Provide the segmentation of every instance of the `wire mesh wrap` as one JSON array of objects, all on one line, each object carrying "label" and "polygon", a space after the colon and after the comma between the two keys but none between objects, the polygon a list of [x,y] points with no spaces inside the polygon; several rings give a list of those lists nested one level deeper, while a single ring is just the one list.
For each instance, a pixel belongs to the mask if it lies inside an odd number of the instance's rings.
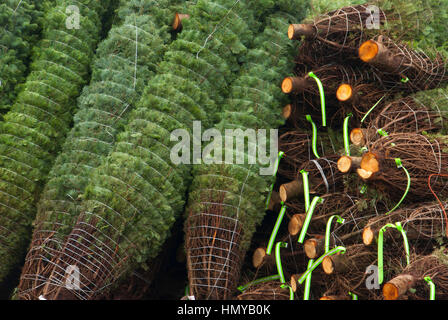
[{"label": "wire mesh wrap", "polygon": [[19,286],[19,298],[23,293],[28,297],[38,298],[38,294],[32,291],[40,286],[49,275],[43,272],[48,264],[53,263],[76,220],[83,193],[88,183],[91,171],[100,164],[113,148],[117,133],[123,127],[128,113],[138,100],[148,80],[155,75],[156,65],[161,59],[171,36],[169,32],[169,15],[175,11],[171,8],[177,1],[169,1],[153,3],[146,1],[123,2],[118,10],[120,21],[110,32],[108,38],[99,45],[94,63],[91,82],[84,90],[79,99],[79,110],[75,115],[74,124],[51,171],[47,182],[37,206],[38,210],[32,242],[22,272],[22,281]]},{"label": "wire mesh wrap", "polygon": [[432,3],[424,0],[411,3],[405,1],[377,0],[365,4],[349,5],[351,1],[341,2],[347,6],[317,16],[312,19],[305,19],[305,27],[299,28],[293,33],[291,29],[291,35],[295,38],[304,35],[308,41],[318,42],[320,46],[325,48],[326,52],[325,56],[331,57],[342,54],[355,54],[359,46],[373,34],[377,33],[379,29],[388,34],[401,37],[412,27],[415,32],[413,36],[422,37],[424,34],[424,26],[429,24],[434,15],[432,8]]},{"label": "wire mesh wrap", "polygon": [[[363,155],[363,159],[370,159],[361,164],[361,169],[372,173],[368,181],[379,187],[382,185],[393,190],[400,192],[400,197],[405,192],[408,182],[407,176],[403,170],[397,166],[395,159],[400,158],[403,166],[409,172],[411,180],[411,185],[409,194],[417,198],[433,197],[428,185],[428,176],[431,174],[437,174],[442,172],[443,168],[447,167],[447,157],[444,151],[446,148],[445,143],[439,138],[433,138],[419,134],[409,133],[394,133],[379,139],[368,145],[369,152]],[[432,184],[435,192],[443,198],[447,192],[446,183],[443,178],[437,177]],[[378,167],[373,169],[372,165]]]},{"label": "wire mesh wrap", "polygon": [[[239,267],[242,263],[243,253],[240,247],[240,243],[243,237],[243,230],[242,223],[237,216],[224,215],[224,211],[226,206],[224,202],[225,195],[224,190],[220,196],[218,192],[210,190],[207,197],[207,191],[203,192],[201,211],[190,215],[185,226],[186,230],[187,265],[190,287],[194,289],[193,293],[195,297],[207,297],[211,299],[219,299],[223,297],[228,298],[232,296],[237,285],[239,274],[234,274],[239,271]],[[211,287],[215,288],[214,292],[209,292]]]},{"label": "wire mesh wrap", "polygon": [[411,257],[411,263],[408,265],[400,268],[396,268],[394,275],[389,277],[389,282],[384,285],[386,286],[393,282],[393,280],[400,276],[411,276],[412,288],[416,291],[410,291],[406,290],[402,296],[399,292],[397,299],[403,299],[403,295],[408,296],[404,298],[411,300],[429,300],[430,294],[430,289],[424,277],[429,277],[435,285],[436,292],[435,297],[436,300],[444,300],[448,299],[448,262],[446,258],[447,253],[445,248],[442,247],[435,250],[430,255],[419,255],[413,254]]},{"label": "wire mesh wrap", "polygon": [[[208,126],[219,102],[223,100],[229,84],[239,66],[237,61],[246,53],[246,46],[251,42],[252,32],[248,25],[253,21],[253,13],[243,2],[223,1],[200,1],[191,8],[190,18],[183,23],[183,31],[170,46],[158,68],[159,73],[147,85],[141,99],[130,113],[128,122],[123,131],[117,135],[115,147],[101,166],[94,170],[83,197],[81,213],[51,271],[52,275],[46,284],[45,292],[49,299],[56,296],[61,282],[56,271],[79,259],[86,267],[82,271],[80,298],[91,299],[101,294],[123,276],[138,266],[144,267],[146,259],[155,257],[169,234],[171,227],[183,208],[185,194],[190,178],[190,168],[183,164],[173,164],[170,151],[175,144],[170,139],[170,132],[176,129],[184,129],[190,135],[193,120],[201,120],[203,126]],[[214,37],[208,36],[211,30]],[[80,248],[77,252],[74,247]]]},{"label": "wire mesh wrap", "polygon": [[[445,237],[446,233],[446,223],[441,207],[436,203],[419,203],[395,211],[388,215],[380,215],[369,220],[364,228],[363,240],[365,244],[371,244],[374,239],[370,236],[372,235],[376,236],[381,228],[388,223],[393,223],[400,222],[406,232],[408,239],[414,244],[423,243],[433,239],[441,239]],[[444,208],[448,206],[447,202],[443,202]]]},{"label": "wire mesh wrap", "polygon": [[[225,146],[223,155],[231,152],[236,156],[237,164],[227,158],[225,163],[195,166],[193,173],[194,178],[190,190],[187,210],[186,235],[187,267],[188,265],[190,295],[194,295],[196,299],[225,299],[231,296],[239,278],[243,258],[249,247],[251,237],[264,215],[265,194],[272,180],[272,172],[269,177],[260,175],[260,171],[263,167],[248,150],[261,145],[262,140],[253,141],[249,138],[248,149],[244,146],[244,150],[234,150],[234,146]],[[257,130],[262,128],[268,130],[281,124],[276,108],[284,104],[285,98],[279,88],[282,75],[287,70],[292,68],[293,46],[283,31],[294,18],[288,15],[292,10],[298,14],[305,4],[301,0],[293,3],[285,3],[285,8],[270,16],[267,21],[265,29],[254,41],[254,49],[250,50],[245,58],[251,62],[245,65],[230,89],[230,94],[223,107],[222,120],[215,128],[222,133],[222,141],[233,141],[234,137],[227,129],[241,130],[244,135],[247,129]],[[224,229],[225,241],[218,243],[209,235],[217,226],[212,224],[205,228],[203,224],[197,225],[196,216],[218,215],[215,221],[235,221]],[[219,268],[211,273],[190,263],[199,251],[207,260],[222,253],[223,249],[226,259]],[[191,232],[198,229],[203,231],[204,235],[197,237]],[[274,142],[275,137],[266,139],[267,146]],[[261,139],[262,132],[257,132],[257,139]],[[209,207],[213,203],[218,207]],[[222,152],[222,145],[217,146]],[[239,261],[236,257],[241,257]]]},{"label": "wire mesh wrap", "polygon": [[266,283],[255,284],[246,289],[243,293],[239,294],[236,298],[238,300],[290,300],[290,293],[288,287],[284,288],[281,287],[282,283],[277,281],[264,282]]},{"label": "wire mesh wrap", "polygon": [[[411,96],[410,96],[393,101],[388,104],[373,116],[375,117],[368,122],[368,129],[372,128],[371,132],[375,131],[376,136],[368,138],[368,141],[380,136],[376,131],[381,129],[388,133],[418,133],[434,131],[438,131],[443,128],[444,118],[441,111],[435,102],[427,107],[417,99]],[[439,102],[444,103],[440,99]]]},{"label": "wire mesh wrap", "polygon": [[[0,151],[2,159],[0,165],[0,201],[1,205],[0,224],[0,282],[12,267],[21,258],[29,237],[31,223],[35,214],[34,206],[55,156],[71,124],[76,96],[89,77],[89,68],[101,29],[101,17],[103,10],[98,1],[67,1],[59,0],[45,12],[45,26],[41,40],[34,50],[30,72],[15,103],[4,117],[4,121],[0,125]],[[80,10],[80,22],[84,27],[77,29],[67,29],[65,22],[69,15],[65,13],[68,5],[77,5]]]},{"label": "wire mesh wrap", "polygon": [[[408,90],[415,91],[433,89],[442,85],[448,81],[448,77],[445,59],[436,52],[434,60],[428,54],[418,49],[413,50],[403,43],[399,43],[384,35],[380,35],[366,42],[365,45],[371,45],[376,47],[377,53],[374,57],[365,61],[373,66],[386,73],[399,75],[404,79],[409,79],[405,84]],[[360,52],[365,46],[360,47]],[[361,58],[364,59],[362,55],[360,54]]]},{"label": "wire mesh wrap", "polygon": [[0,77],[1,81],[0,88],[0,112],[4,113],[8,110],[15,99],[17,94],[18,85],[25,81],[28,60],[31,54],[31,48],[36,44],[41,30],[39,25],[43,14],[42,8],[36,8],[34,2],[30,0],[4,0],[0,6],[0,43]]}]

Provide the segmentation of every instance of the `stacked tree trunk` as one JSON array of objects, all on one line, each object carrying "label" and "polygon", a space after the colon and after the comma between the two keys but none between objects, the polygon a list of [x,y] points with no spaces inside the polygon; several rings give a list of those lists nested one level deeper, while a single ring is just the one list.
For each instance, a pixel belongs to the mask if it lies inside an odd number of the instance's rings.
[{"label": "stacked tree trunk", "polygon": [[[291,40],[302,40],[295,62],[294,75],[285,77],[282,84],[282,91],[293,99],[282,111],[287,124],[281,128],[280,150],[284,152],[280,165],[274,190],[278,196],[271,198],[270,212],[277,213],[282,205],[286,207],[289,224],[283,223],[275,241],[287,243],[289,247],[280,251],[283,271],[287,279],[291,278],[289,285],[296,292],[295,298],[301,299],[305,288],[304,273],[310,266],[302,260],[313,259],[321,262],[317,269],[310,269],[311,287],[308,298],[326,300],[377,299],[430,299],[429,287],[425,280],[429,276],[436,286],[436,299],[445,299],[447,294],[443,274],[445,253],[442,249],[432,253],[432,248],[446,243],[448,221],[446,216],[448,151],[445,134],[448,79],[446,57],[427,48],[422,29],[410,35],[397,20],[397,16],[413,15],[413,4],[396,1],[379,1],[371,3],[344,7],[300,24],[291,24],[287,33]],[[250,279],[276,274],[274,252],[267,256],[265,244],[254,248],[252,263],[257,272]],[[378,5],[380,29],[366,28],[368,5]],[[238,299],[272,288],[273,281],[247,288]],[[321,80],[325,96],[327,123],[323,122],[320,92],[312,73]],[[312,197],[321,197],[314,210],[307,208]],[[343,121],[347,117],[349,129],[344,144]],[[370,274],[381,262],[383,283],[377,273]],[[420,47],[411,47],[404,40],[414,38]],[[422,1],[419,5],[430,9],[434,5],[431,1]],[[317,140],[311,131],[310,118],[317,130]],[[402,235],[401,230],[406,234],[409,247],[409,252]],[[425,22],[434,27],[439,18]],[[380,245],[384,247],[380,257],[376,247]],[[422,21],[430,17],[420,14]],[[293,251],[295,260],[289,259]]]}]

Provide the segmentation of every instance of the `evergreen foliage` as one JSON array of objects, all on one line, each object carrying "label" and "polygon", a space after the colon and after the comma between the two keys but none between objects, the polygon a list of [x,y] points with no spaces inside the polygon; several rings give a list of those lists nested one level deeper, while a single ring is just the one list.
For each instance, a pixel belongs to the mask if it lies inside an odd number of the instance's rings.
[{"label": "evergreen foliage", "polygon": [[[33,50],[31,71],[9,112],[4,117],[4,122],[0,123],[0,226],[0,282],[7,275],[10,269],[20,259],[29,236],[29,229],[35,213],[34,206],[55,156],[70,126],[75,105],[75,99],[88,79],[90,65],[101,29],[100,16],[105,5],[93,0],[79,0],[75,1],[57,0],[52,5],[48,5],[44,17],[45,22],[42,39]],[[67,29],[66,24],[67,17],[66,8],[70,5],[77,5],[80,10],[80,28]]]},{"label": "evergreen foliage", "polygon": [[24,82],[26,75],[29,57],[31,53],[31,49],[37,41],[40,33],[39,20],[44,13],[35,7],[35,1],[29,0],[4,0],[0,5],[0,112],[3,113],[8,110],[17,95],[18,85]]},{"label": "evergreen foliage", "polygon": [[56,253],[48,248],[56,250],[62,246],[73,226],[79,213],[78,207],[82,200],[81,196],[88,182],[91,171],[100,165],[112,149],[118,132],[123,129],[128,114],[140,97],[146,84],[153,76],[171,38],[169,31],[169,18],[174,15],[173,7],[178,1],[161,1],[136,0],[122,2],[117,12],[120,23],[112,28],[107,37],[98,47],[92,69],[91,83],[86,86],[78,100],[78,110],[74,117],[74,124],[50,173],[49,177],[38,204],[38,211],[32,245],[27,259],[24,278],[29,278],[29,273],[36,272],[33,264],[44,263],[32,258],[38,255],[51,259]]}]

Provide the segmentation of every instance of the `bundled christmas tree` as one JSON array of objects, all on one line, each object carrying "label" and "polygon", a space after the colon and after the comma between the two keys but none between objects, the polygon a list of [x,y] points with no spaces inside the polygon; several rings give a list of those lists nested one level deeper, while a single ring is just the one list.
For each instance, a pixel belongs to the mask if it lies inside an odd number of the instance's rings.
[{"label": "bundled christmas tree", "polygon": [[[31,223],[35,215],[35,204],[56,155],[70,126],[75,108],[75,100],[84,84],[88,81],[90,66],[101,28],[101,18],[104,8],[98,1],[68,1],[58,0],[52,6],[48,6],[44,16],[45,22],[42,39],[33,50],[31,70],[16,100],[0,125],[0,194],[0,201],[2,205],[0,211],[0,282],[21,258],[29,237]],[[71,21],[70,10],[65,10],[72,5],[79,9],[79,20]]]}]

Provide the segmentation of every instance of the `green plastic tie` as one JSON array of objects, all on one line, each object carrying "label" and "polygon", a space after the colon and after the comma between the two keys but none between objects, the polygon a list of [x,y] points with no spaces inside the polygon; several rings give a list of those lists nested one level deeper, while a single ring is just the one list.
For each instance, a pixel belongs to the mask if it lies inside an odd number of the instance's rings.
[{"label": "green plastic tie", "polygon": [[351,113],[350,112],[344,120],[343,127],[344,146],[346,155],[346,156],[350,156],[350,149],[349,134],[348,129],[349,119],[354,115]]},{"label": "green plastic tie", "polygon": [[364,121],[367,117],[377,106],[382,100],[385,96],[384,94],[375,104],[372,108],[369,109],[369,110],[364,116],[361,120],[361,123],[365,122]]},{"label": "green plastic tie", "polygon": [[253,285],[254,285],[265,282],[276,280],[280,279],[280,278],[279,274],[274,274],[276,275],[273,275],[257,279],[246,284],[238,287],[237,289],[242,292],[243,292],[248,288]]},{"label": "green plastic tie", "polygon": [[406,234],[406,233],[403,229],[400,222],[396,222],[395,224],[390,224],[392,223],[387,224],[380,229],[378,239],[378,277],[379,283],[380,285],[383,281],[383,274],[384,270],[383,261],[383,244],[384,238],[383,234],[385,230],[389,227],[397,229],[402,235],[405,249],[406,255],[407,264],[409,265],[410,261],[409,254],[409,247],[408,240]]},{"label": "green plastic tie", "polygon": [[286,283],[286,281],[284,275],[281,261],[280,250],[282,248],[287,248],[288,244],[285,242],[278,242],[276,243],[275,252],[275,256],[277,269],[280,281],[282,284]]},{"label": "green plastic tie", "polygon": [[320,157],[317,151],[317,128],[310,115],[306,115],[306,120],[311,123],[312,127],[312,150],[315,157],[319,159]]},{"label": "green plastic tie", "polygon": [[270,255],[273,247],[274,245],[275,239],[278,232],[278,230],[282,221],[287,208],[286,205],[283,204],[280,211],[275,224],[271,235],[269,241],[266,252],[267,255]]},{"label": "green plastic tie", "polygon": [[[277,173],[279,167],[280,161],[284,154],[283,150],[278,153],[278,157],[277,160],[275,164],[273,175],[275,177]],[[274,183],[272,183],[270,187],[269,193],[265,204],[265,210],[267,210],[269,205],[270,200],[272,195],[272,192],[274,187]]]},{"label": "green plastic tie", "polygon": [[384,137],[388,137],[389,135],[386,131],[381,128],[377,130],[377,133]]},{"label": "green plastic tie", "polygon": [[407,83],[409,80],[409,78],[407,77],[403,78],[401,80],[402,83]]},{"label": "green plastic tie", "polygon": [[320,80],[313,72],[309,72],[308,75],[309,77],[313,78],[316,82],[318,86],[319,90],[321,104],[322,120],[322,126],[325,127],[326,127],[326,117],[325,96],[323,86]]},{"label": "green plastic tie", "polygon": [[294,292],[290,286],[286,284],[281,284],[280,287],[284,289],[288,288],[289,290],[290,295],[289,300],[294,300]]},{"label": "green plastic tie", "polygon": [[312,265],[312,266],[307,269],[298,280],[298,281],[301,285],[308,275],[310,273],[322,262],[325,257],[333,255],[340,252],[342,254],[344,254],[346,252],[346,248],[342,246],[338,246],[328,252],[324,254],[315,261]]},{"label": "green plastic tie", "polygon": [[367,184],[366,184],[362,185],[362,186],[360,190],[360,193],[363,194],[366,192],[368,187],[367,188]]},{"label": "green plastic tie", "polygon": [[430,288],[430,300],[435,300],[435,285],[431,278],[428,276],[423,279],[428,283],[428,284]]},{"label": "green plastic tie", "polygon": [[341,224],[342,224],[346,221],[338,215],[334,215],[329,218],[329,219],[326,226],[325,243],[325,253],[327,253],[330,249],[330,240],[331,228],[331,224],[334,218],[337,218],[337,222]]},{"label": "green plastic tie", "polygon": [[388,212],[384,215],[387,215],[396,210],[400,205],[406,197],[410,189],[411,183],[411,178],[407,169],[403,166],[400,158],[395,158],[395,162],[397,166],[397,168],[402,168],[405,173],[407,177],[407,186],[405,191],[403,195],[397,204]]},{"label": "green plastic tie", "polygon": [[352,297],[352,300],[358,300],[358,296],[355,294],[351,292],[347,293]]},{"label": "green plastic tie", "polygon": [[308,228],[313,214],[314,210],[318,203],[324,202],[323,201],[323,199],[321,197],[315,196],[312,201],[310,205],[310,207],[306,214],[306,217],[298,239],[298,243],[303,243]]},{"label": "green plastic tie", "polygon": [[310,205],[310,196],[309,185],[309,181],[308,177],[309,173],[307,171],[303,170],[301,170],[300,173],[302,174],[303,182],[304,193],[305,207],[305,211],[308,212]]},{"label": "green plastic tie", "polygon": [[[306,278],[304,290],[304,300],[309,300],[311,285],[311,280],[312,272],[310,272],[307,276]],[[314,261],[314,259],[310,259],[308,263],[307,268],[308,269],[313,265]]]}]

